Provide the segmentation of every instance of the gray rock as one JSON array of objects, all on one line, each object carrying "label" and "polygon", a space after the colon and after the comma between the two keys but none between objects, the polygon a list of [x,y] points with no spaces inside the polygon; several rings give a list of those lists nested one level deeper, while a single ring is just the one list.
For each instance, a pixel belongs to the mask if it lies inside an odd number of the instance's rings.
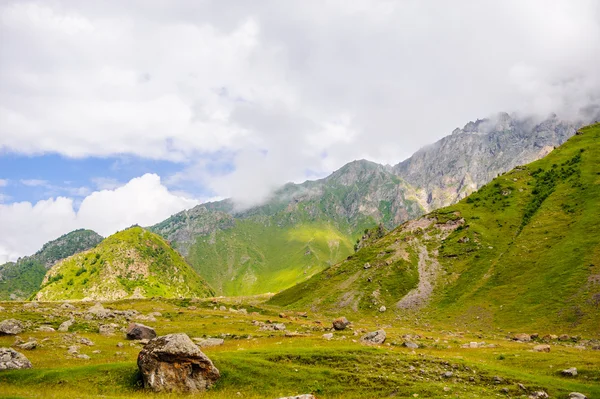
[{"label": "gray rock", "polygon": [[569,399],[589,399],[584,394],[576,392],[571,392],[569,395]]},{"label": "gray rock", "polygon": [[544,391],[535,391],[529,395],[529,399],[548,399],[549,397],[549,395]]},{"label": "gray rock", "polygon": [[376,331],[367,333],[367,334],[360,338],[361,342],[369,344],[382,344],[384,343],[386,338],[386,334],[384,330],[378,330]]},{"label": "gray rock", "polygon": [[514,335],[513,340],[521,342],[529,342],[531,341],[531,337],[530,334],[520,333]]},{"label": "gray rock", "polygon": [[453,372],[449,371],[447,371],[441,374],[443,375],[440,375],[444,378],[450,378],[454,376]]},{"label": "gray rock", "polygon": [[109,336],[114,334],[116,329],[120,326],[114,323],[109,323],[111,324],[104,324],[99,326],[99,332],[100,334],[105,336]]},{"label": "gray rock", "polygon": [[325,333],[327,334],[323,334],[322,337],[327,340],[331,340],[333,337],[333,333]]},{"label": "gray rock", "polygon": [[551,348],[550,345],[544,344],[540,344],[542,345],[537,345],[533,347],[533,350],[537,352],[550,352]]},{"label": "gray rock", "polygon": [[561,371],[561,374],[565,376],[568,376],[573,377],[577,376],[577,369],[574,367],[572,367]]},{"label": "gray rock", "polygon": [[192,393],[204,391],[212,386],[220,377],[220,373],[210,360],[192,341],[186,334],[171,334],[153,339],[139,352],[137,363],[143,379],[144,387],[151,389],[156,392],[188,392]]},{"label": "gray rock", "polygon": [[22,322],[18,320],[14,319],[7,319],[0,322],[0,335],[14,335],[19,334],[24,331],[24,326]]},{"label": "gray rock", "polygon": [[145,325],[136,323],[131,323],[128,327],[126,331],[126,338],[131,340],[154,339],[157,335],[154,329]]},{"label": "gray rock", "polygon": [[78,341],[82,344],[88,346],[93,346],[95,345],[94,342],[87,338],[82,338]]},{"label": "gray rock", "polygon": [[42,325],[37,328],[37,331],[44,332],[55,332],[56,330],[52,327],[48,325]]},{"label": "gray rock", "polygon": [[68,350],[68,354],[73,355],[74,355],[78,354],[79,348],[79,346],[77,345],[71,345],[73,346],[69,346]]},{"label": "gray rock", "polygon": [[316,399],[316,397],[314,395],[310,394],[303,394],[301,395],[293,396],[278,398],[281,399]]},{"label": "gray rock", "polygon": [[19,345],[18,344],[19,348],[26,350],[32,350],[37,348],[37,342],[35,341],[30,341]]},{"label": "gray rock", "polygon": [[85,354],[78,354],[76,357],[79,359],[87,360],[91,359],[89,358],[91,357]]},{"label": "gray rock", "polygon": [[62,309],[73,309],[77,308],[73,305],[69,303],[66,302],[64,303],[60,306]]},{"label": "gray rock", "polygon": [[408,348],[415,349],[419,348],[418,344],[417,344],[413,342],[407,341],[402,344],[403,346]]},{"label": "gray rock", "polygon": [[333,320],[332,324],[334,329],[339,331],[343,330],[350,325],[350,322],[345,318],[347,317],[340,317],[334,320]]},{"label": "gray rock", "polygon": [[201,348],[208,347],[219,346],[224,344],[224,339],[218,338],[205,338],[207,339],[199,338],[193,338],[193,341]]},{"label": "gray rock", "polygon": [[274,323],[273,325],[273,329],[276,331],[282,331],[286,330],[286,328],[285,324],[281,323]]},{"label": "gray rock", "polygon": [[58,331],[63,332],[68,332],[69,328],[74,324],[75,320],[74,319],[70,319],[60,324]]},{"label": "gray rock", "polygon": [[0,370],[33,368],[31,362],[22,354],[10,348],[0,348]]},{"label": "gray rock", "polygon": [[385,306],[382,305],[379,309],[379,312],[385,312],[387,310]]}]

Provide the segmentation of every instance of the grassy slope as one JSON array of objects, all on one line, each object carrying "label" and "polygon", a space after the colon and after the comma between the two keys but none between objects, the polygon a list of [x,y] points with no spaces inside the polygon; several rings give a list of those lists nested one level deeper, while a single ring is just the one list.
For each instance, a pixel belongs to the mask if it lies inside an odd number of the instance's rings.
[{"label": "grassy slope", "polygon": [[[426,246],[432,256],[439,250],[440,276],[432,301],[423,314],[461,324],[484,327],[500,326],[512,328],[526,327],[544,330],[555,328],[598,334],[600,322],[600,283],[600,211],[600,125],[596,124],[587,128],[545,158],[499,177],[460,203],[433,213],[423,218],[436,218],[439,223],[463,217],[466,223],[443,240],[436,239],[437,225],[411,233],[406,231],[406,225],[401,226],[372,246],[361,250],[351,258],[276,296],[271,300],[272,304],[298,308],[311,306],[315,309],[332,310],[344,304],[344,294],[373,299],[372,290],[388,288],[383,285],[393,280],[396,288],[390,287],[388,297],[380,296],[376,302],[391,308],[414,284],[417,259],[413,245]],[[397,241],[415,243],[403,246],[410,259],[395,270],[381,264],[380,260],[389,257]],[[351,301],[360,310],[373,311],[377,308],[362,299]],[[382,267],[362,268],[365,262],[379,262]],[[374,281],[369,284],[364,283],[369,276]]]},{"label": "grassy slope", "polygon": [[45,277],[44,284],[36,297],[41,300],[81,299],[85,298],[106,299],[129,296],[140,290],[145,297],[159,296],[163,297],[192,296],[202,297],[212,295],[212,290],[178,254],[160,237],[139,227],[134,227],[110,236],[94,249],[71,257],[55,265]]},{"label": "grassy slope", "polygon": [[326,223],[305,223],[280,226],[273,224],[267,225],[251,219],[237,221],[235,229],[219,231],[210,237],[199,237],[188,257],[197,270],[218,292],[226,294],[253,294],[279,291],[307,278],[320,271],[327,265],[333,264],[349,255],[352,251],[353,243],[348,235]]},{"label": "grassy slope", "polygon": [[39,290],[47,270],[51,266],[58,261],[66,258],[72,255],[93,247],[102,241],[102,237],[93,231],[81,229],[73,231],[45,244],[37,253],[31,256],[24,257],[15,262],[10,262],[0,266],[0,300],[17,299],[26,299]]},{"label": "grassy slope", "polygon": [[[311,313],[307,319],[283,320],[289,331],[298,331],[303,335],[292,338],[285,337],[283,332],[260,331],[251,321],[273,319],[277,310],[242,302],[237,298],[223,303],[195,302],[192,310],[190,300],[129,300],[103,304],[108,308],[124,310],[133,308],[145,314],[156,311],[163,313],[158,321],[144,323],[155,327],[159,335],[183,331],[192,337],[209,336],[226,338],[223,346],[202,349],[221,371],[222,378],[212,390],[202,395],[203,398],[274,398],[313,392],[319,399],[344,398],[425,397],[497,398],[503,388],[508,389],[508,397],[519,397],[524,394],[516,384],[523,383],[528,391],[545,390],[553,398],[567,399],[569,392],[581,392],[592,398],[600,395],[600,352],[587,349],[584,355],[570,343],[553,342],[551,353],[538,353],[531,350],[534,343],[522,344],[505,340],[504,334],[494,332],[460,333],[449,331],[444,327],[426,328],[396,322],[390,317],[358,319],[350,315],[354,329],[334,333],[334,339],[328,342],[320,337],[324,330],[314,321],[323,320],[321,315]],[[39,309],[23,308],[21,303],[1,303],[6,309],[0,312],[0,319],[17,316],[32,324],[26,336],[35,338],[42,344],[33,351],[24,352],[34,365],[33,369],[0,372],[0,397],[39,398],[95,397],[141,398],[150,396],[158,398],[176,398],[182,395],[152,394],[140,388],[135,360],[142,346],[133,344],[118,348],[116,343],[124,340],[122,335],[102,336],[97,333],[97,324],[105,324],[104,320],[86,320],[78,316],[72,330],[78,334],[35,332],[35,327],[42,324],[58,325],[69,318],[69,311],[61,310],[59,303],[41,303]],[[353,330],[373,330],[384,324],[390,346],[366,347],[354,341]],[[67,354],[66,346],[76,343],[82,336],[96,343],[91,347],[80,345],[79,353],[90,355],[90,360],[74,359]],[[421,347],[415,351],[399,346],[405,334],[419,334],[423,338],[415,340]],[[241,314],[213,309],[221,305],[246,308],[260,314]],[[494,344],[495,348],[463,349],[461,344],[481,340]],[[560,376],[560,370],[576,365],[579,374],[575,379]],[[0,346],[11,346],[15,337],[0,336]],[[74,312],[84,312],[90,304],[79,301]],[[453,379],[443,379],[441,373],[453,370]],[[494,383],[494,375],[503,378],[501,383]],[[49,314],[63,314],[49,319]]]}]

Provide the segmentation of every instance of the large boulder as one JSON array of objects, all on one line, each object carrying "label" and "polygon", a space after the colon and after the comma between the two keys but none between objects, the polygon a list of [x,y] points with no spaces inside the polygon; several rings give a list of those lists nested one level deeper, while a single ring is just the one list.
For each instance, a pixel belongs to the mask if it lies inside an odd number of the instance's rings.
[{"label": "large boulder", "polygon": [[150,341],[139,353],[137,363],[142,375],[144,386],[156,392],[201,392],[211,387],[220,377],[219,371],[210,360],[192,341],[186,334],[170,334],[165,336],[158,337]]},{"label": "large boulder", "polygon": [[32,368],[31,362],[22,354],[10,348],[0,348],[0,370]]},{"label": "large boulder", "polygon": [[345,329],[350,323],[346,318],[347,317],[340,317],[336,319],[334,319],[332,324],[334,329],[340,331]]},{"label": "large boulder", "polygon": [[20,334],[24,329],[23,323],[21,321],[14,319],[7,319],[0,322],[0,335],[13,335]]},{"label": "large boulder", "polygon": [[157,335],[154,329],[145,325],[137,323],[131,323],[128,327],[126,331],[126,338],[130,340],[135,340],[152,339],[156,337]]},{"label": "large boulder", "polygon": [[386,338],[386,334],[384,330],[376,330],[378,331],[370,332],[368,333],[361,338],[361,342],[363,343],[370,344],[382,344],[384,343]]},{"label": "large boulder", "polygon": [[518,333],[520,334],[516,334],[513,336],[513,340],[521,342],[530,342],[531,340],[531,336],[530,334],[522,333]]}]

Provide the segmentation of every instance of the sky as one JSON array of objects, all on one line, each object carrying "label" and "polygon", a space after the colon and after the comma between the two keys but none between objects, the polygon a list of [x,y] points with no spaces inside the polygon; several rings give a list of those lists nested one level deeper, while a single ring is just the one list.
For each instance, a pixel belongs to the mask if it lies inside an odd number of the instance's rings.
[{"label": "sky", "polygon": [[377,0],[201,1],[134,0],[93,2],[73,0],[15,1],[0,0],[0,263],[34,253],[44,243],[76,228],[90,228],[105,236],[136,223],[145,226],[206,201],[232,197],[240,207],[259,204],[280,184],[323,177],[350,161],[360,158],[393,165],[468,122],[504,111],[543,117],[553,112],[566,119],[575,119],[582,107],[600,102],[600,1],[590,0],[381,1]]}]

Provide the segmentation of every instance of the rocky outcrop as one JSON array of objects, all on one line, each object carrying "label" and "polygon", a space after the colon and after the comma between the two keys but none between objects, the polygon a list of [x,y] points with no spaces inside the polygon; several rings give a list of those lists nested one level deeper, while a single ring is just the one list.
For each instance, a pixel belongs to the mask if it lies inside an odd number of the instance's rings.
[{"label": "rocky outcrop", "polygon": [[13,335],[20,334],[24,329],[23,323],[21,321],[14,319],[7,319],[0,322],[0,335]]},{"label": "rocky outcrop", "polygon": [[137,323],[131,323],[128,327],[126,331],[126,338],[130,340],[135,340],[152,339],[156,337],[157,335],[154,329],[145,325]]},{"label": "rocky outcrop", "polygon": [[171,334],[153,339],[139,353],[137,363],[143,379],[144,387],[151,389],[156,392],[187,392],[194,393],[204,391],[212,386],[220,377],[219,371],[212,362],[192,341],[186,334]]},{"label": "rocky outcrop", "polygon": [[0,370],[33,368],[31,362],[22,354],[10,348],[0,348]]}]

